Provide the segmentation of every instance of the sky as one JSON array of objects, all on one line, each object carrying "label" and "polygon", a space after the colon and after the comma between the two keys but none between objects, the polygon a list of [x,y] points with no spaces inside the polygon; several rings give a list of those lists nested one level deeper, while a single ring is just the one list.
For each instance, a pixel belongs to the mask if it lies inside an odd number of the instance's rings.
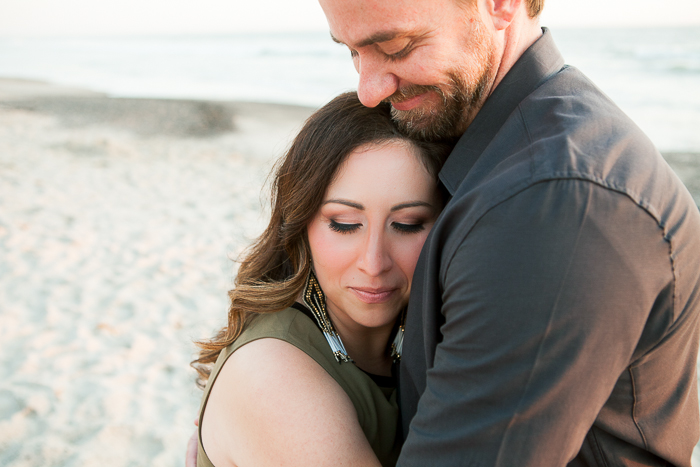
[{"label": "sky", "polygon": [[[0,35],[121,35],[144,34],[223,34],[240,32],[299,31],[326,31],[327,25],[323,13],[316,0],[118,0],[0,0]],[[700,25],[700,0],[547,0],[541,24],[551,27],[623,27]]]}]

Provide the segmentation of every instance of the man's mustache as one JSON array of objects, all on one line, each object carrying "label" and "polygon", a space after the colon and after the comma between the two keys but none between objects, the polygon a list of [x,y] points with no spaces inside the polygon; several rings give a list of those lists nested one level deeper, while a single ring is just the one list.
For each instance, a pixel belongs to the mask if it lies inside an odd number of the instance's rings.
[{"label": "man's mustache", "polygon": [[433,85],[421,85],[411,84],[398,89],[390,96],[384,99],[383,102],[391,103],[400,103],[430,91],[436,92],[442,96],[443,94],[442,90],[438,87]]}]

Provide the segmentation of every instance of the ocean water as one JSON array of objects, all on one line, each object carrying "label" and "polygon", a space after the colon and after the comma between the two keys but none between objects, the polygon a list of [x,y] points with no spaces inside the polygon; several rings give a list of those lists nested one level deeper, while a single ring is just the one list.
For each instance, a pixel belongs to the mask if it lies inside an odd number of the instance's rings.
[{"label": "ocean water", "polygon": [[[109,93],[114,96],[259,101],[319,106],[337,94],[356,87],[357,77],[347,50],[331,41],[327,32],[204,36],[30,38],[0,37],[0,76],[38,79],[62,84],[75,85]],[[700,151],[700,27],[687,28],[623,29],[553,29],[552,33],[567,62],[583,71],[629,115],[643,128],[661,151]]]}]

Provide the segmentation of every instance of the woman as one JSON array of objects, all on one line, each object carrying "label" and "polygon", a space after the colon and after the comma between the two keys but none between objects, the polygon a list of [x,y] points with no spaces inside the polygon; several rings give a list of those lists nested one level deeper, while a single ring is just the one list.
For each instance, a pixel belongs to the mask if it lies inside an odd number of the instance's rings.
[{"label": "woman", "polygon": [[278,167],[273,184],[272,215],[267,229],[245,254],[230,296],[228,323],[212,340],[200,343],[200,357],[193,362],[203,380],[208,380],[200,411],[198,466],[323,465],[373,466],[394,464],[398,454],[397,415],[391,362],[399,358],[403,332],[399,322],[409,297],[412,275],[422,246],[443,204],[436,188],[436,174],[449,149],[446,145],[415,142],[398,133],[391,122],[388,105],[370,109],[361,105],[355,93],[346,93],[333,100],[309,118]]}]

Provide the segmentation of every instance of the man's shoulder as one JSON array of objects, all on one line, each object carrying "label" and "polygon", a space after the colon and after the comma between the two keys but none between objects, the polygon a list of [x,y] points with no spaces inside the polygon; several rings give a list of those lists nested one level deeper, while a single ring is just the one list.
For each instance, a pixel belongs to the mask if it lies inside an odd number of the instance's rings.
[{"label": "man's shoulder", "polygon": [[567,67],[525,99],[519,107],[519,112],[513,123],[523,125],[527,131],[525,144],[529,158],[529,176],[532,182],[563,179],[576,179],[589,181],[607,189],[625,194],[640,205],[651,206],[663,203],[670,191],[678,192],[686,190],[646,134],[606,95],[580,71],[573,67]]},{"label": "man's shoulder", "polygon": [[[619,107],[582,73],[574,67],[564,67],[561,71],[546,81],[523,100],[505,122],[465,179],[454,198],[468,196],[472,191],[493,189],[503,194],[507,193],[507,186],[518,191],[527,186],[551,180],[568,179],[587,180],[607,188],[633,195],[637,199],[644,197],[644,193],[662,179],[664,184],[678,185],[670,169],[647,136]],[[495,201],[498,197],[480,198]]]},{"label": "man's shoulder", "polygon": [[[519,102],[503,126],[505,127],[516,118],[525,118],[531,138],[535,138],[539,135],[563,131],[568,133],[572,130],[598,122],[601,128],[608,126],[614,127],[617,133],[624,130],[643,135],[643,133],[625,113],[589,78],[575,66],[565,65],[543,78],[540,82],[529,88],[527,94],[518,95]],[[530,70],[513,70],[522,73],[513,76],[520,77],[509,84],[515,87],[521,81],[527,81],[528,77],[521,74]],[[517,95],[515,91],[503,90],[499,96],[501,101],[507,101],[507,96]],[[494,109],[488,109],[492,114]]]},{"label": "man's shoulder", "polygon": [[[686,189],[642,130],[580,71],[572,67],[565,67],[524,98],[512,113],[466,175],[444,212],[443,219],[436,228],[447,227],[446,235],[459,237],[473,226],[481,217],[504,201],[517,197],[536,185],[565,180],[592,184],[596,190],[606,190],[613,199],[621,194],[632,201],[631,205],[646,210],[660,224],[673,223],[681,213],[697,209]],[[461,228],[453,228],[456,222]]]},{"label": "man's shoulder", "polygon": [[[652,142],[644,133],[613,101],[579,70],[568,65],[524,99],[518,107],[517,115],[512,115],[504,127],[510,124],[524,124],[527,139],[524,143],[532,148],[531,153],[541,155],[560,162],[573,162],[578,156],[591,157],[592,162],[626,154],[635,153],[635,159],[643,156],[656,158],[658,153]],[[575,158],[556,158],[563,152]]]}]

